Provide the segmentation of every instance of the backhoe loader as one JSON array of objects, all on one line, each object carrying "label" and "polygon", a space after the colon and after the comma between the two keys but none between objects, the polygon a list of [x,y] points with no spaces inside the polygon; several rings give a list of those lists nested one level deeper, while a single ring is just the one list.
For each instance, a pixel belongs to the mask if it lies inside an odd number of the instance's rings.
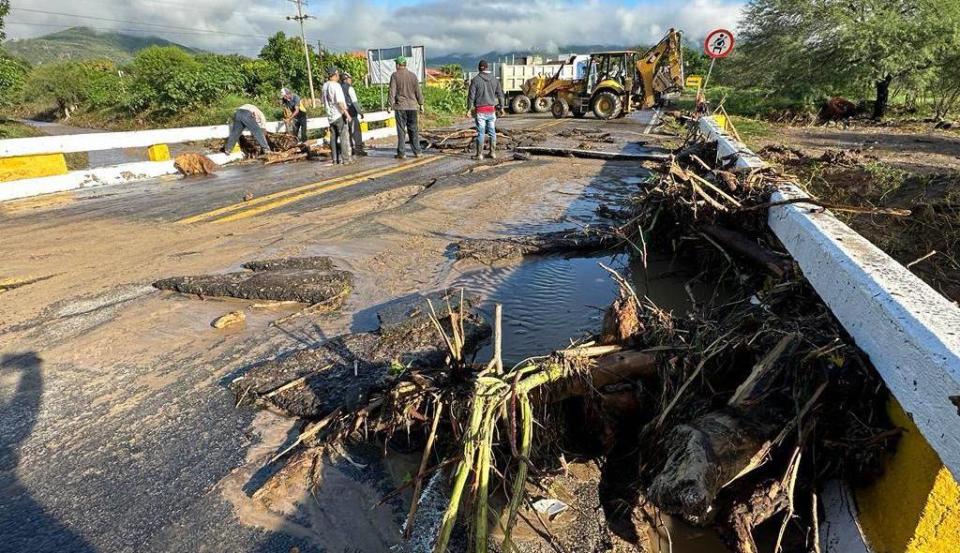
[{"label": "backhoe loader", "polygon": [[665,94],[683,91],[684,81],[680,33],[672,29],[659,43],[645,53],[634,51],[599,52],[591,54],[586,77],[578,80],[560,79],[561,70],[553,78],[535,77],[524,83],[524,94],[530,98],[531,104],[542,108],[545,99],[553,98],[551,113],[558,119],[572,114],[576,117],[583,117],[591,110],[597,118],[606,120],[624,116],[636,109],[649,109],[663,102]]}]

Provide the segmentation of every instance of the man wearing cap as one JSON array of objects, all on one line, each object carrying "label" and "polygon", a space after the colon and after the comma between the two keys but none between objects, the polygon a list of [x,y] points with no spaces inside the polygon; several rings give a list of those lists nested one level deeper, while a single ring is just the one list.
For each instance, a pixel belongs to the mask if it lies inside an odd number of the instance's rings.
[{"label": "man wearing cap", "polygon": [[328,80],[323,86],[322,95],[327,117],[329,121],[331,134],[330,143],[333,162],[345,164],[351,163],[351,152],[349,135],[347,131],[351,118],[347,108],[347,104],[342,86],[339,81],[340,77],[338,68],[332,66],[327,69]]},{"label": "man wearing cap", "polygon": [[270,147],[263,132],[263,128],[266,124],[266,119],[261,110],[254,105],[250,104],[244,104],[235,111],[228,138],[222,151],[228,155],[232,152],[244,130],[249,130],[252,135],[264,153],[271,153]]},{"label": "man wearing cap", "polygon": [[283,106],[290,111],[293,124],[292,133],[302,143],[307,141],[307,114],[300,97],[288,88],[283,87],[280,96]]},{"label": "man wearing cap", "polygon": [[490,136],[490,159],[496,159],[496,144],[497,140],[495,126],[497,112],[505,103],[505,97],[499,80],[492,75],[489,69],[489,63],[485,60],[481,60],[478,65],[479,72],[470,82],[467,101],[469,112],[474,118],[477,133],[474,159],[482,159],[485,134]]},{"label": "man wearing cap", "polygon": [[360,123],[363,117],[362,109],[358,101],[357,95],[352,83],[352,76],[346,72],[341,73],[341,83],[347,104],[348,112],[352,119],[350,123],[348,135],[350,136],[352,153],[356,156],[366,156],[367,154],[364,148]]},{"label": "man wearing cap", "polygon": [[389,108],[395,111],[395,116],[398,139],[396,158],[401,159],[405,157],[405,141],[408,137],[414,157],[421,157],[418,128],[418,111],[423,112],[424,99],[416,75],[407,69],[407,61],[405,57],[401,56],[396,59],[397,70],[391,75],[388,102]]}]

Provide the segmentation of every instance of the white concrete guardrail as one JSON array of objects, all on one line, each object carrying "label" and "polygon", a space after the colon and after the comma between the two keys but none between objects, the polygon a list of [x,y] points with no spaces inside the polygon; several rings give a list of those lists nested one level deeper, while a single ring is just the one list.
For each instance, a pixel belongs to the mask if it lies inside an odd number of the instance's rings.
[{"label": "white concrete guardrail", "polygon": [[[797,263],[806,278],[876,368],[897,402],[891,405],[891,419],[907,431],[882,480],[873,486],[884,493],[861,492],[860,519],[873,551],[940,551],[934,544],[956,547],[960,533],[960,487],[956,486],[960,476],[960,309],[876,246],[826,211],[810,204],[797,203],[772,207],[767,222]],[[743,144],[729,135],[714,117],[702,117],[698,129],[705,138],[718,144],[718,160],[731,164],[737,171],[750,171],[764,166],[764,162]],[[772,202],[806,196],[798,187],[788,186],[773,194]],[[849,544],[829,551],[854,551]],[[906,524],[890,524],[895,518]],[[913,507],[921,512],[905,512]]]},{"label": "white concrete guardrail", "polygon": [[[213,126],[34,137],[0,140],[0,201],[15,199],[87,187],[138,181],[176,173],[166,145],[170,144],[228,138],[229,125]],[[147,148],[150,161],[131,163],[72,171],[68,171],[63,154],[129,148]],[[386,138],[395,134],[395,120],[392,112],[365,113],[361,126],[364,140]],[[239,153],[215,153],[207,156],[216,163],[221,165],[243,158]],[[329,128],[329,122],[326,117],[308,119],[308,130]],[[266,124],[267,131],[278,132],[283,128],[283,122],[276,121]],[[369,128],[370,123],[382,123],[384,127],[373,129]]]}]

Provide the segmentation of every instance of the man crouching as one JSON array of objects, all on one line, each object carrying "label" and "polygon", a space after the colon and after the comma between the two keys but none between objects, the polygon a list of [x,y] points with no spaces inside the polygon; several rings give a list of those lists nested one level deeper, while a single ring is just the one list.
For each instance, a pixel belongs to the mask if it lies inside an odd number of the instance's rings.
[{"label": "man crouching", "polygon": [[496,144],[497,140],[495,125],[498,112],[505,103],[505,97],[499,80],[494,77],[489,69],[489,63],[485,60],[481,60],[478,65],[479,73],[471,81],[467,99],[469,115],[474,117],[477,134],[474,159],[479,160],[483,158],[483,149],[486,133],[490,138],[490,159],[496,159]]}]

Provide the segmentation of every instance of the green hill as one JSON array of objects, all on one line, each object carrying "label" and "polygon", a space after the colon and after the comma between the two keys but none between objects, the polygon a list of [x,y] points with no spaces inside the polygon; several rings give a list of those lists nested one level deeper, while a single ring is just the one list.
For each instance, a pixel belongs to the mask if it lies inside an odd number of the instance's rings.
[{"label": "green hill", "polygon": [[167,46],[176,46],[194,54],[199,51],[156,37],[135,36],[114,32],[100,32],[84,27],[74,27],[66,30],[34,38],[9,41],[3,43],[3,49],[12,55],[26,60],[35,65],[59,61],[91,59],[110,59],[120,63],[130,62],[137,51],[152,45]]}]

